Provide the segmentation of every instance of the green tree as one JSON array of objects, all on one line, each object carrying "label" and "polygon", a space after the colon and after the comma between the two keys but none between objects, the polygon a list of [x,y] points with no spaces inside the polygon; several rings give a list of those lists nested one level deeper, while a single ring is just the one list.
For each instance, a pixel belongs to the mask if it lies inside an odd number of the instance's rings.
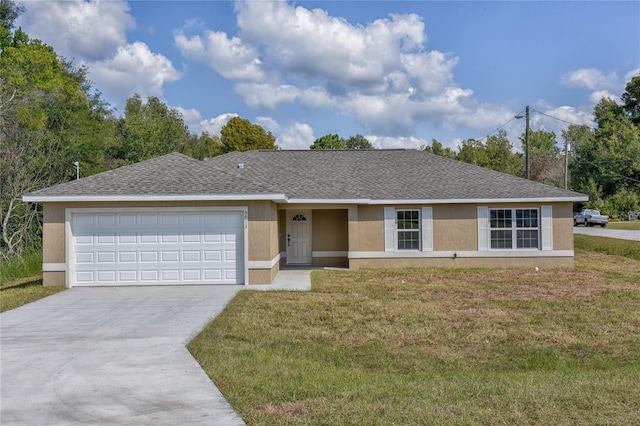
[{"label": "green tree", "polygon": [[621,97],[623,102],[623,106],[630,119],[635,125],[640,127],[640,75],[632,78],[632,80],[627,83],[625,90]]},{"label": "green tree", "polygon": [[336,134],[328,134],[316,139],[310,147],[310,149],[319,150],[327,150],[348,149],[346,141],[340,137]]},{"label": "green tree", "polygon": [[150,97],[144,103],[139,95],[135,95],[127,100],[123,117],[119,124],[121,141],[115,155],[126,163],[133,163],[166,154],[175,151],[180,151],[181,147],[187,144],[191,135],[179,111],[169,107],[156,97]]},{"label": "green tree", "polygon": [[367,149],[374,149],[374,148],[368,139],[363,136],[359,134],[357,134],[348,138],[345,142],[346,148],[350,150]]},{"label": "green tree", "polygon": [[601,207],[603,214],[605,214],[617,217],[624,218],[628,212],[637,210],[639,205],[639,198],[637,193],[625,188],[621,188],[605,200]]},{"label": "green tree", "polygon": [[474,139],[468,139],[463,141],[459,149],[457,157],[458,160],[481,167],[486,167],[489,163],[486,147],[481,141]]},{"label": "green tree", "polygon": [[14,27],[14,23],[18,16],[24,9],[22,6],[18,5],[12,0],[0,0],[0,49],[1,49],[9,45],[12,41],[13,37],[11,32]]},{"label": "green tree", "polygon": [[0,16],[2,24],[0,58],[0,151],[0,256],[5,257],[18,254],[26,248],[39,242],[38,232],[41,228],[41,213],[36,206],[21,202],[21,197],[24,193],[67,180],[75,176],[73,162],[80,161],[86,174],[102,170],[106,167],[102,156],[106,145],[113,142],[113,119],[105,103],[101,101],[99,93],[91,92],[92,84],[87,78],[87,68],[73,66],[72,62],[58,58],[53,48],[37,40],[32,40],[21,30],[11,31],[15,19],[20,11],[12,1],[1,1],[0,6]]},{"label": "green tree", "polygon": [[487,137],[486,146],[486,151],[488,159],[487,168],[509,174],[518,175],[522,158],[521,154],[513,152],[513,146],[507,137],[506,131],[501,130],[496,134]]},{"label": "green tree", "polygon": [[269,132],[265,130],[260,126],[256,124],[252,124],[249,120],[238,117],[232,117],[221,130],[221,136],[222,152],[225,153],[234,151],[263,150],[273,150],[277,149],[275,142],[276,138]]},{"label": "green tree", "polygon": [[[560,186],[564,186],[564,158],[561,154],[561,150],[557,145],[557,139],[555,133],[544,130],[539,130],[535,131],[530,131],[529,136],[530,174],[530,179],[539,182],[551,185]],[[523,132],[520,138],[524,143],[525,137]]]},{"label": "green tree", "polygon": [[422,150],[432,153],[436,155],[442,156],[453,159],[456,159],[456,154],[451,148],[447,147],[445,148],[442,143],[436,140],[437,139],[432,139],[432,146],[426,145],[421,147]]},{"label": "green tree", "polygon": [[222,154],[222,146],[220,137],[216,136],[211,136],[208,132],[204,132],[198,136],[194,134],[190,136],[186,144],[181,148],[180,152],[184,154],[201,160],[205,158],[211,158]]}]

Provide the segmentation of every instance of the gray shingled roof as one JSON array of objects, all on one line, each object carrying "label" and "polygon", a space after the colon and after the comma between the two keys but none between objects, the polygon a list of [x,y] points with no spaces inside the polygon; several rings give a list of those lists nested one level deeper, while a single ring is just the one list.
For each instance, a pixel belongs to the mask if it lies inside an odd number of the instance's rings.
[{"label": "gray shingled roof", "polygon": [[36,201],[40,198],[86,196],[104,197],[109,196],[208,196],[212,198],[229,196],[254,196],[279,194],[289,199],[312,200],[452,200],[507,199],[559,199],[584,200],[582,194],[538,183],[416,150],[355,150],[349,151],[333,150],[267,151],[231,152],[205,161],[199,161],[181,154],[175,153],[26,194],[26,200]]}]

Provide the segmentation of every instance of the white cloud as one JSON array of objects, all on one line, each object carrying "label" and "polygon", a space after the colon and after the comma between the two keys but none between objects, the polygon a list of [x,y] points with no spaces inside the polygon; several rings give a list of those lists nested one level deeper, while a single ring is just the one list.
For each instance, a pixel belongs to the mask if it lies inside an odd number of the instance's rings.
[{"label": "white cloud", "polygon": [[411,136],[409,137],[396,137],[372,135],[365,136],[375,148],[382,149],[418,149],[431,143],[427,140]]},{"label": "white cloud", "polygon": [[94,1],[73,0],[69,1],[30,1],[21,3],[25,8],[25,18],[28,24],[30,36],[43,40],[55,48],[58,54],[71,58],[80,58],[88,61],[103,60],[115,54],[118,48],[126,44],[126,31],[135,26],[134,19],[128,14],[129,8],[127,3],[119,0],[107,1]]},{"label": "white cloud", "polygon": [[417,15],[392,15],[390,19],[379,19],[366,26],[354,26],[341,18],[329,16],[326,11],[319,9],[310,10],[300,6],[296,7],[284,1],[266,2],[236,2],[238,25],[243,39],[257,46],[265,46],[267,57],[289,72],[313,78],[320,78],[337,84],[379,90],[384,76],[392,69],[397,67],[400,53],[420,49],[425,41],[424,24]]},{"label": "white cloud", "polygon": [[619,97],[619,95],[615,95],[607,90],[599,90],[591,93],[590,97],[589,97],[591,101],[593,104],[597,104],[601,99],[606,98],[616,101],[618,101]]},{"label": "white cloud", "polygon": [[206,120],[202,120],[196,124],[191,125],[187,123],[192,131],[197,133],[206,132],[213,136],[220,136],[220,132],[222,128],[231,118],[240,116],[236,113],[226,113]]},{"label": "white cloud", "polygon": [[618,90],[620,86],[620,80],[616,73],[605,74],[600,70],[593,68],[583,68],[566,74],[563,78],[563,81],[566,85],[574,87],[584,87],[593,91],[606,90]]},{"label": "white cloud", "polygon": [[632,70],[625,74],[625,79],[624,77],[625,85],[629,82],[635,77],[640,76],[640,68],[635,68],[637,69]]},{"label": "white cloud", "polygon": [[69,0],[67,1],[32,1],[22,2],[26,9],[24,19],[27,33],[53,46],[58,54],[74,60],[76,64],[88,66],[90,76],[107,100],[116,106],[124,104],[124,100],[137,92],[143,97],[162,95],[164,84],[180,79],[181,75],[166,56],[151,51],[146,43],[139,42],[127,43],[127,31],[135,27],[135,21],[129,13],[129,5],[123,0]]},{"label": "white cloud", "polygon": [[277,85],[254,83],[238,83],[235,87],[237,92],[249,106],[262,106],[270,108],[274,108],[281,103],[290,103],[294,102],[300,93],[299,89],[291,85]]},{"label": "white cloud", "polygon": [[259,116],[260,117],[256,117],[256,123],[265,129],[273,134],[276,134],[280,132],[281,128],[279,124],[273,119],[269,117]]},{"label": "white cloud", "polygon": [[225,78],[231,80],[266,81],[269,77],[269,73],[258,56],[257,50],[252,46],[245,43],[238,37],[228,38],[226,34],[222,32],[206,31],[203,38],[197,35],[190,38],[179,33],[174,36],[175,44],[186,58],[207,64]]},{"label": "white cloud", "polygon": [[198,127],[202,120],[202,116],[200,112],[194,108],[186,109],[182,107],[179,106],[175,107],[171,107],[179,111],[182,116],[185,123],[191,130],[193,133],[194,128]]},{"label": "white cloud", "polygon": [[[452,73],[459,59],[451,54],[426,49],[425,27],[421,17],[414,14],[394,15],[363,25],[354,25],[321,9],[309,9],[282,1],[236,2],[238,33],[235,37],[222,32],[205,31],[190,37],[178,32],[174,39],[186,59],[206,63],[224,77],[234,82],[236,92],[248,106],[274,109],[283,104],[298,104],[306,108],[337,107],[344,114],[354,116],[364,128],[385,134],[412,134],[419,123],[427,122],[450,128],[461,125],[479,129],[501,124],[501,119],[512,113],[505,108],[473,100],[473,90],[458,87]],[[187,24],[183,30],[194,30],[193,25]]]},{"label": "white cloud", "polygon": [[309,147],[316,139],[313,133],[313,129],[308,125],[304,123],[295,123],[285,127],[277,136],[277,140],[276,142],[279,147],[283,149],[308,149]]},{"label": "white cloud", "polygon": [[111,58],[93,63],[90,68],[91,76],[100,87],[109,87],[108,95],[116,94],[118,98],[125,98],[137,93],[144,97],[162,95],[164,84],[180,79],[181,75],[173,66],[170,60],[163,55],[151,52],[147,45],[141,42],[119,47],[115,55]]}]

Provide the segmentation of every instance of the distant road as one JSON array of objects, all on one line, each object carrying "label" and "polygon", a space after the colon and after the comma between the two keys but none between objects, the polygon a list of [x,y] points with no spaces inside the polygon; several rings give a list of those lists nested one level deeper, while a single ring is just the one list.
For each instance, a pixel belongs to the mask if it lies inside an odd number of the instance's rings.
[{"label": "distant road", "polygon": [[597,227],[586,227],[580,226],[578,227],[574,227],[574,234],[579,234],[603,237],[622,239],[629,240],[640,241],[640,230],[624,230],[612,229]]}]

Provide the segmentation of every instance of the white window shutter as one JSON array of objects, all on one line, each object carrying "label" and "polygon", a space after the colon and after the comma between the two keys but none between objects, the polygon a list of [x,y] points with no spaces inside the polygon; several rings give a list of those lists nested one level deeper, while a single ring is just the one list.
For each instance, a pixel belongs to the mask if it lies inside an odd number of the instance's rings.
[{"label": "white window shutter", "polygon": [[547,251],[553,250],[553,217],[552,206],[541,206],[541,242],[542,250]]},{"label": "white window shutter", "polygon": [[422,251],[433,251],[433,211],[432,207],[422,207],[421,217],[422,237]]},{"label": "white window shutter", "polygon": [[478,251],[488,251],[489,247],[489,210],[487,206],[478,206],[477,208],[478,246]]},{"label": "white window shutter", "polygon": [[395,251],[395,235],[396,231],[395,226],[396,215],[396,211],[394,207],[384,207],[384,226],[385,252]]}]

